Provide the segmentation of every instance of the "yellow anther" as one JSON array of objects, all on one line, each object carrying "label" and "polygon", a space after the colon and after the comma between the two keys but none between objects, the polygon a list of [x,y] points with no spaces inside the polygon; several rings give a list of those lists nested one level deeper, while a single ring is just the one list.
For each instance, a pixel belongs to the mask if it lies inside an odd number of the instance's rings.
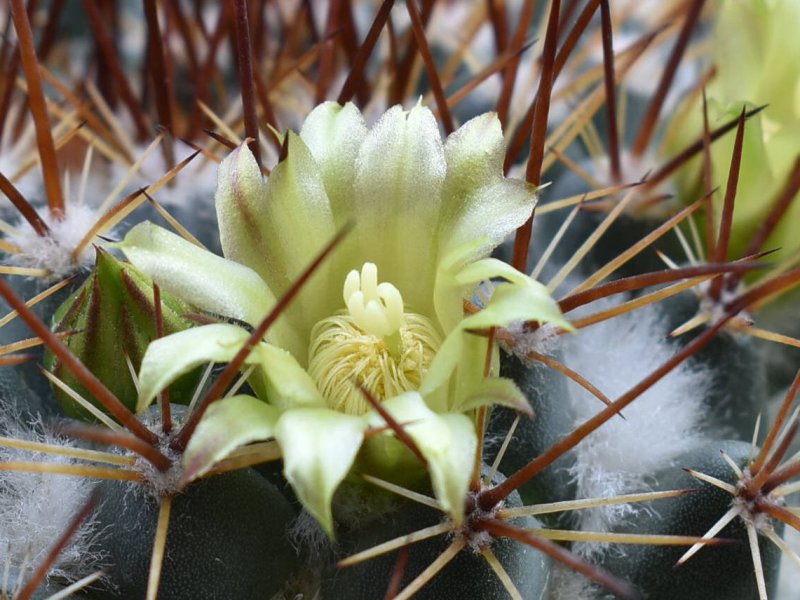
[{"label": "yellow anther", "polygon": [[351,414],[362,414],[370,410],[370,406],[358,385],[362,385],[381,400],[418,388],[441,344],[441,338],[435,326],[424,316],[413,313],[405,313],[402,297],[398,289],[390,283],[378,283],[376,265],[366,262],[360,271],[353,270],[346,277],[343,288],[346,311],[322,320],[312,329],[309,353],[309,372],[331,408]]}]

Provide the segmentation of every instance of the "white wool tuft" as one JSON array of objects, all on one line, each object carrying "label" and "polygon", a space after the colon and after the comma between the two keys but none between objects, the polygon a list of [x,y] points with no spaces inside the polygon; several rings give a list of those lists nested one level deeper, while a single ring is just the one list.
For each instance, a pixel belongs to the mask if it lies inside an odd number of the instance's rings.
[{"label": "white wool tuft", "polygon": [[[26,580],[45,558],[50,549],[68,527],[75,515],[83,508],[93,488],[93,481],[79,477],[37,473],[2,471],[0,475],[0,568],[9,568],[9,572]],[[96,532],[94,522],[86,520],[60,555],[48,574],[76,580],[93,572],[102,566],[102,557],[92,548]],[[8,407],[0,407],[0,434],[13,438],[68,447],[72,444],[47,432],[41,423],[23,424],[15,419]],[[46,461],[50,463],[69,464],[74,460],[57,454],[45,454],[4,447],[0,447],[0,461]],[[8,581],[8,587],[13,588],[16,581]]]},{"label": "white wool tuft", "polygon": [[532,331],[528,331],[526,322],[518,321],[509,325],[506,330],[512,337],[514,341],[513,347],[507,349],[524,361],[531,352],[537,352],[543,354],[551,354],[557,347],[560,341],[559,327],[550,323],[546,323]]},{"label": "white wool tuft", "polygon": [[571,568],[560,563],[554,561],[551,568],[551,583],[547,600],[614,600],[615,596]]},{"label": "white wool tuft", "polygon": [[334,553],[334,547],[326,532],[315,518],[309,513],[304,508],[291,525],[287,534],[290,542],[298,554],[307,553],[313,563],[330,561]]},{"label": "white wool tuft", "polygon": [[[580,498],[608,497],[646,489],[653,472],[672,466],[677,457],[700,442],[705,398],[711,382],[710,374],[684,362],[621,412],[626,418],[614,417],[575,448],[576,463],[572,470]],[[565,338],[564,356],[566,364],[594,384],[613,401],[678,352],[675,345],[667,341],[667,327],[657,306],[651,306],[587,328]],[[580,528],[589,531],[607,531],[622,520],[640,510],[653,510],[648,506],[624,504],[579,511]],[[569,382],[569,403],[576,427],[604,408],[599,400],[578,385]],[[586,544],[578,550],[589,556],[600,547]]]},{"label": "white wool tuft", "polygon": [[46,236],[38,236],[28,223],[22,219],[16,226],[17,233],[9,238],[11,242],[21,248],[22,252],[13,255],[14,265],[31,268],[46,269],[54,280],[68,275],[78,269],[91,266],[94,262],[95,252],[91,244],[83,250],[77,261],[73,261],[72,256],[73,251],[83,239],[88,231],[94,226],[98,218],[96,211],[88,206],[80,205],[69,205],[62,220],[52,219],[47,211],[39,211],[50,230],[50,234]]}]

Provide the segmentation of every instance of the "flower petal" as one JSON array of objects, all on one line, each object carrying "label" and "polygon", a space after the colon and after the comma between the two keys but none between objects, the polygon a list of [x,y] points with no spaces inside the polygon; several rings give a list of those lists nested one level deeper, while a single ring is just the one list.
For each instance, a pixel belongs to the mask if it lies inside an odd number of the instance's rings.
[{"label": "flower petal", "polygon": [[[476,313],[465,318],[448,334],[433,361],[420,387],[420,391],[426,398],[446,383],[459,362],[465,346],[465,336],[469,336],[468,330],[484,330],[493,327],[506,327],[516,321],[537,321],[541,323],[550,323],[568,331],[573,328],[561,313],[557,303],[552,299],[545,286],[496,259],[484,259],[474,263],[462,271],[455,279],[460,283],[502,277],[513,281],[513,283],[501,283],[497,285],[487,306]],[[453,400],[459,404],[460,399],[451,399],[451,408]]]},{"label": "flower petal", "polygon": [[487,306],[477,313],[467,318],[462,322],[465,329],[485,329],[491,327],[505,327],[516,321],[535,321],[552,324],[570,332],[574,328],[563,316],[556,301],[551,297],[546,287],[535,280],[526,278],[513,283],[501,283],[497,285]]},{"label": "flower petal", "polygon": [[[487,112],[469,120],[447,137],[444,147],[447,162],[448,174],[444,188],[451,194],[462,199],[482,187],[488,182],[492,182],[503,177],[503,165],[506,150],[500,122],[495,112]],[[449,206],[444,209],[449,212],[456,207]]]},{"label": "flower petal", "polygon": [[[180,376],[202,365],[212,362],[229,362],[250,336],[246,329],[230,324],[214,324],[190,329],[152,341],[149,345],[142,360],[139,376],[139,394],[136,411],[140,413],[150,405],[158,394]],[[255,359],[252,354],[248,361],[252,363]]]},{"label": "flower petal", "polygon": [[247,144],[242,144],[223,160],[219,167],[215,200],[221,245],[226,258],[249,267],[262,276],[266,248],[261,236],[260,222],[266,217],[265,195],[266,183],[255,159]]},{"label": "flower petal", "polygon": [[508,235],[526,221],[531,215],[537,199],[535,187],[521,180],[506,179],[503,174],[503,162],[506,150],[500,123],[495,113],[486,113],[470,120],[447,138],[444,148],[447,165],[447,175],[441,192],[446,201],[442,208],[443,213],[439,231],[439,252],[445,253],[471,240],[483,237],[486,241],[475,258],[486,256]]},{"label": "flower petal", "polygon": [[353,184],[355,176],[355,161],[362,144],[367,134],[367,127],[359,110],[351,102],[342,106],[334,102],[325,102],[314,109],[304,121],[300,134],[317,163],[329,199],[336,226],[340,227],[355,214],[353,206]]},{"label": "flower petal", "polygon": [[418,443],[427,460],[434,492],[436,497],[450,516],[457,527],[464,518],[464,505],[474,465],[474,459],[477,448],[477,437],[473,422],[464,414],[444,414],[437,417],[449,433],[447,445],[427,446],[423,441]]},{"label": "flower petal", "polygon": [[505,262],[495,258],[485,258],[473,262],[460,269],[455,275],[455,280],[458,285],[466,286],[483,281],[500,278],[512,283],[528,286],[541,290],[549,298],[549,292],[546,291],[546,287],[541,284],[527,275],[519,271],[512,266]]},{"label": "flower petal", "polygon": [[[248,330],[229,324],[213,324],[183,331],[151,342],[143,358],[139,378],[140,392],[136,411],[141,411],[151,404],[158,393],[180,376],[199,366],[212,362],[230,362],[250,337]],[[304,370],[289,352],[271,344],[262,343],[255,346],[245,361],[245,365],[254,365],[259,367],[251,376],[249,380],[258,396],[281,410],[297,407],[325,407],[325,402],[308,373]]]},{"label": "flower petal", "polygon": [[150,222],[145,222],[134,226],[117,246],[134,265],[146,273],[162,288],[184,300],[204,310],[245,321],[252,325],[256,325],[276,302],[273,294],[261,278],[249,268],[213,254]]},{"label": "flower petal", "polygon": [[[335,232],[330,205],[322,180],[319,168],[307,146],[300,137],[290,131],[287,135],[287,145],[286,158],[275,166],[267,181],[265,196],[251,200],[261,203],[263,211],[258,222],[261,233],[264,252],[256,269],[276,293],[284,292],[308,264],[314,259],[324,244]],[[313,279],[318,280],[322,272],[317,272]]]},{"label": "flower petal", "polygon": [[312,378],[290,353],[272,344],[259,344],[254,350],[260,369],[257,377],[251,378],[250,382],[259,397],[264,398],[281,410],[303,407],[326,407],[326,402],[319,392]]},{"label": "flower petal", "polygon": [[459,282],[456,277],[473,256],[474,256],[487,241],[478,239],[464,244],[444,254],[439,257],[433,293],[435,311],[444,334],[448,334],[456,327],[463,317],[464,299],[470,295],[474,285],[468,286]]},{"label": "flower petal", "polygon": [[231,452],[246,444],[271,438],[279,415],[278,409],[250,396],[238,395],[218,400],[210,405],[197,426],[187,446],[182,458],[184,470],[183,481],[187,483],[201,476],[211,469],[215,464],[229,456]]},{"label": "flower petal", "polygon": [[335,491],[350,469],[361,446],[366,426],[365,419],[325,409],[296,409],[284,413],[276,425],[275,436],[281,447],[284,458],[284,473],[304,507],[317,519],[329,535],[333,538],[333,522],[331,503]]},{"label": "flower petal", "polygon": [[[333,236],[335,229],[330,205],[317,163],[301,138],[290,131],[286,137],[286,157],[273,170],[266,182],[262,182],[259,170],[247,146],[238,147],[221,165],[218,189],[215,197],[223,249],[226,256],[255,270],[277,296],[283,294],[316,256],[325,242]],[[331,261],[326,261],[314,274],[300,294],[286,310],[285,316],[305,342],[289,348],[299,361],[304,362],[309,331],[316,322],[335,311],[342,304],[339,295],[330,293],[331,285],[338,288],[344,274],[331,275]]]},{"label": "flower petal", "polygon": [[[418,392],[408,392],[386,400],[382,405],[399,423],[407,423],[404,429],[413,440],[428,463],[428,469],[435,496],[457,525],[464,517],[464,504],[472,473],[477,445],[477,437],[473,422],[465,415],[447,414],[437,414],[429,408]],[[375,413],[369,415],[372,426],[385,426],[384,420]]]},{"label": "flower petal", "polygon": [[503,172],[505,146],[499,121],[494,113],[487,113],[469,121],[448,137],[444,149],[447,162],[447,176],[443,185],[442,196],[445,200],[438,232],[438,266],[435,285],[435,303],[436,313],[445,333],[449,332],[460,318],[460,307],[467,289],[456,284],[452,276],[471,262],[485,257],[511,233],[529,218],[537,200],[535,188],[524,181],[505,179]]},{"label": "flower petal", "polygon": [[[385,113],[367,135],[356,162],[355,199],[356,239],[360,261],[375,262],[382,279],[395,285],[400,291],[407,306],[415,312],[432,315],[431,293],[435,269],[436,232],[438,227],[441,186],[446,174],[446,165],[441,138],[435,118],[428,108],[419,105],[406,113],[398,105]],[[360,268],[360,263],[351,268]]]},{"label": "flower petal", "polygon": [[472,390],[470,394],[464,397],[460,405],[455,409],[459,412],[464,412],[485,406],[502,405],[532,417],[533,412],[528,400],[516,384],[511,379],[496,377],[485,378]]}]

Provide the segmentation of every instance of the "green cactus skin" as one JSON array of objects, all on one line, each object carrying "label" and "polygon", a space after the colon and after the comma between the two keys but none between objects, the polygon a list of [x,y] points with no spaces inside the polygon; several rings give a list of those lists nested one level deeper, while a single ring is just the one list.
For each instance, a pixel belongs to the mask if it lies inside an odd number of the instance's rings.
[{"label": "green cactus skin", "polygon": [[[726,437],[735,437],[742,440],[750,440],[758,414],[768,402],[768,392],[766,368],[762,351],[763,344],[750,336],[733,331],[723,331],[705,348],[690,358],[689,363],[705,370],[713,376],[713,383],[706,397],[708,411],[706,418],[709,424],[717,427],[717,431]],[[690,292],[685,292],[664,301],[661,306],[666,319],[667,331],[672,331],[696,315],[700,305],[697,296]],[[677,338],[677,343],[682,346],[688,344],[698,333],[694,331]]]},{"label": "green cactus skin", "polygon": [[[270,597],[282,588],[295,567],[296,555],[285,534],[294,512],[276,488],[253,470],[246,469],[199,480],[174,498],[158,596],[159,600],[262,600]],[[108,590],[94,592],[91,598],[144,598],[159,508],[155,498],[136,493],[129,484],[109,481],[98,484],[102,502],[97,517],[101,529],[106,527],[106,535],[100,545],[114,565],[109,574],[109,582],[117,588],[116,593]]]},{"label": "green cactus skin", "polygon": [[[42,347],[28,349],[23,353],[35,357],[33,361],[11,366],[5,366],[0,369],[0,404],[18,413],[31,415],[34,419],[39,416],[48,417],[62,414],[52,392],[52,385],[41,374],[39,366],[45,353]],[[36,314],[52,316],[60,305],[71,297],[79,286],[77,283],[71,283],[35,306]],[[21,319],[14,319],[0,329],[0,344],[12,343],[30,337],[30,331]],[[22,298],[29,299],[46,290],[48,286],[42,281],[24,278],[8,280],[17,294]],[[10,310],[5,303],[0,302],[3,315]]]},{"label": "green cactus skin", "polygon": [[[156,337],[156,321],[151,280],[130,265],[120,261],[107,251],[98,250],[96,265],[92,273],[84,283],[56,312],[54,318],[54,332],[78,332],[66,338],[65,342],[72,352],[130,409],[136,409],[137,392],[125,358],[126,354],[137,371],[147,345]],[[186,304],[167,293],[161,292],[164,331],[166,335],[191,327],[193,323],[183,316],[191,310]],[[48,352],[45,362],[46,368],[79,393],[90,399],[86,390],[67,369]],[[180,403],[189,403],[199,376],[193,373],[183,377],[170,390],[170,401]],[[86,420],[88,413],[59,390],[57,397],[66,415]]]},{"label": "green cactus skin", "polygon": [[[704,600],[715,599],[736,600],[755,600],[758,596],[751,554],[744,524],[738,517],[716,536],[736,541],[735,543],[703,548],[683,565],[675,568],[675,563],[686,551],[685,547],[653,546],[627,546],[624,555],[608,553],[602,565],[614,574],[637,585],[649,600]],[[657,489],[697,489],[694,493],[653,503],[652,511],[641,511],[633,521],[617,530],[623,532],[648,533],[701,536],[731,507],[731,494],[700,481],[678,468],[669,468],[653,474]],[[731,468],[720,456],[720,450],[724,450],[742,469],[747,465],[751,450],[750,444],[736,441],[711,441],[683,454],[677,464],[712,476],[734,485],[737,479]],[[781,551],[765,537],[759,535],[759,545],[770,599],[774,597]]]},{"label": "green cactus skin", "polygon": [[[505,472],[513,472],[521,468],[571,431],[573,424],[566,406],[568,395],[565,377],[544,364],[526,361],[504,353],[501,364],[501,375],[513,379],[529,400],[534,413],[533,417],[521,416],[513,437],[505,453],[499,468]],[[575,461],[571,454],[566,454],[518,490],[525,504],[570,500],[574,498],[576,490],[569,473],[569,469]],[[516,417],[515,411],[502,407],[495,407],[492,411],[491,419],[487,434],[491,438],[500,438],[495,445],[487,449],[487,462],[493,462],[502,441]]]},{"label": "green cactus skin", "polygon": [[[462,600],[479,598],[483,600],[505,600],[510,596],[484,557],[466,547],[421,590],[413,596],[418,600]],[[439,523],[443,513],[421,504],[406,502],[398,509],[365,526],[339,534],[337,547],[339,559],[402,535]],[[400,551],[394,551],[350,567],[339,569],[322,581],[321,598],[341,600],[372,600],[383,597],[394,572]],[[525,600],[541,600],[547,596],[550,577],[550,559],[543,554],[518,542],[507,539],[495,539],[490,548],[507,572]],[[409,545],[408,560],[400,589],[406,586],[445,550],[452,542],[451,536],[440,536]],[[519,527],[540,527],[539,522],[531,516],[513,521]],[[522,502],[518,494],[514,492],[507,500],[507,506],[520,506]]]}]

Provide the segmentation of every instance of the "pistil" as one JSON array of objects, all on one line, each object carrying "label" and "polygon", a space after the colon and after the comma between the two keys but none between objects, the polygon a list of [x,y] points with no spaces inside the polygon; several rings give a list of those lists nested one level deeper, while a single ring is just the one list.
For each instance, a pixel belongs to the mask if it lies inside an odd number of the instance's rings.
[{"label": "pistil", "polygon": [[343,288],[345,311],[322,320],[312,329],[309,353],[309,372],[331,408],[351,414],[363,414],[371,408],[358,386],[363,386],[381,400],[404,392],[418,389],[424,376],[441,344],[441,337],[429,319],[416,313],[406,312],[401,292],[389,282],[378,282],[377,267],[372,263],[365,263],[360,271],[353,270],[346,277]]}]

